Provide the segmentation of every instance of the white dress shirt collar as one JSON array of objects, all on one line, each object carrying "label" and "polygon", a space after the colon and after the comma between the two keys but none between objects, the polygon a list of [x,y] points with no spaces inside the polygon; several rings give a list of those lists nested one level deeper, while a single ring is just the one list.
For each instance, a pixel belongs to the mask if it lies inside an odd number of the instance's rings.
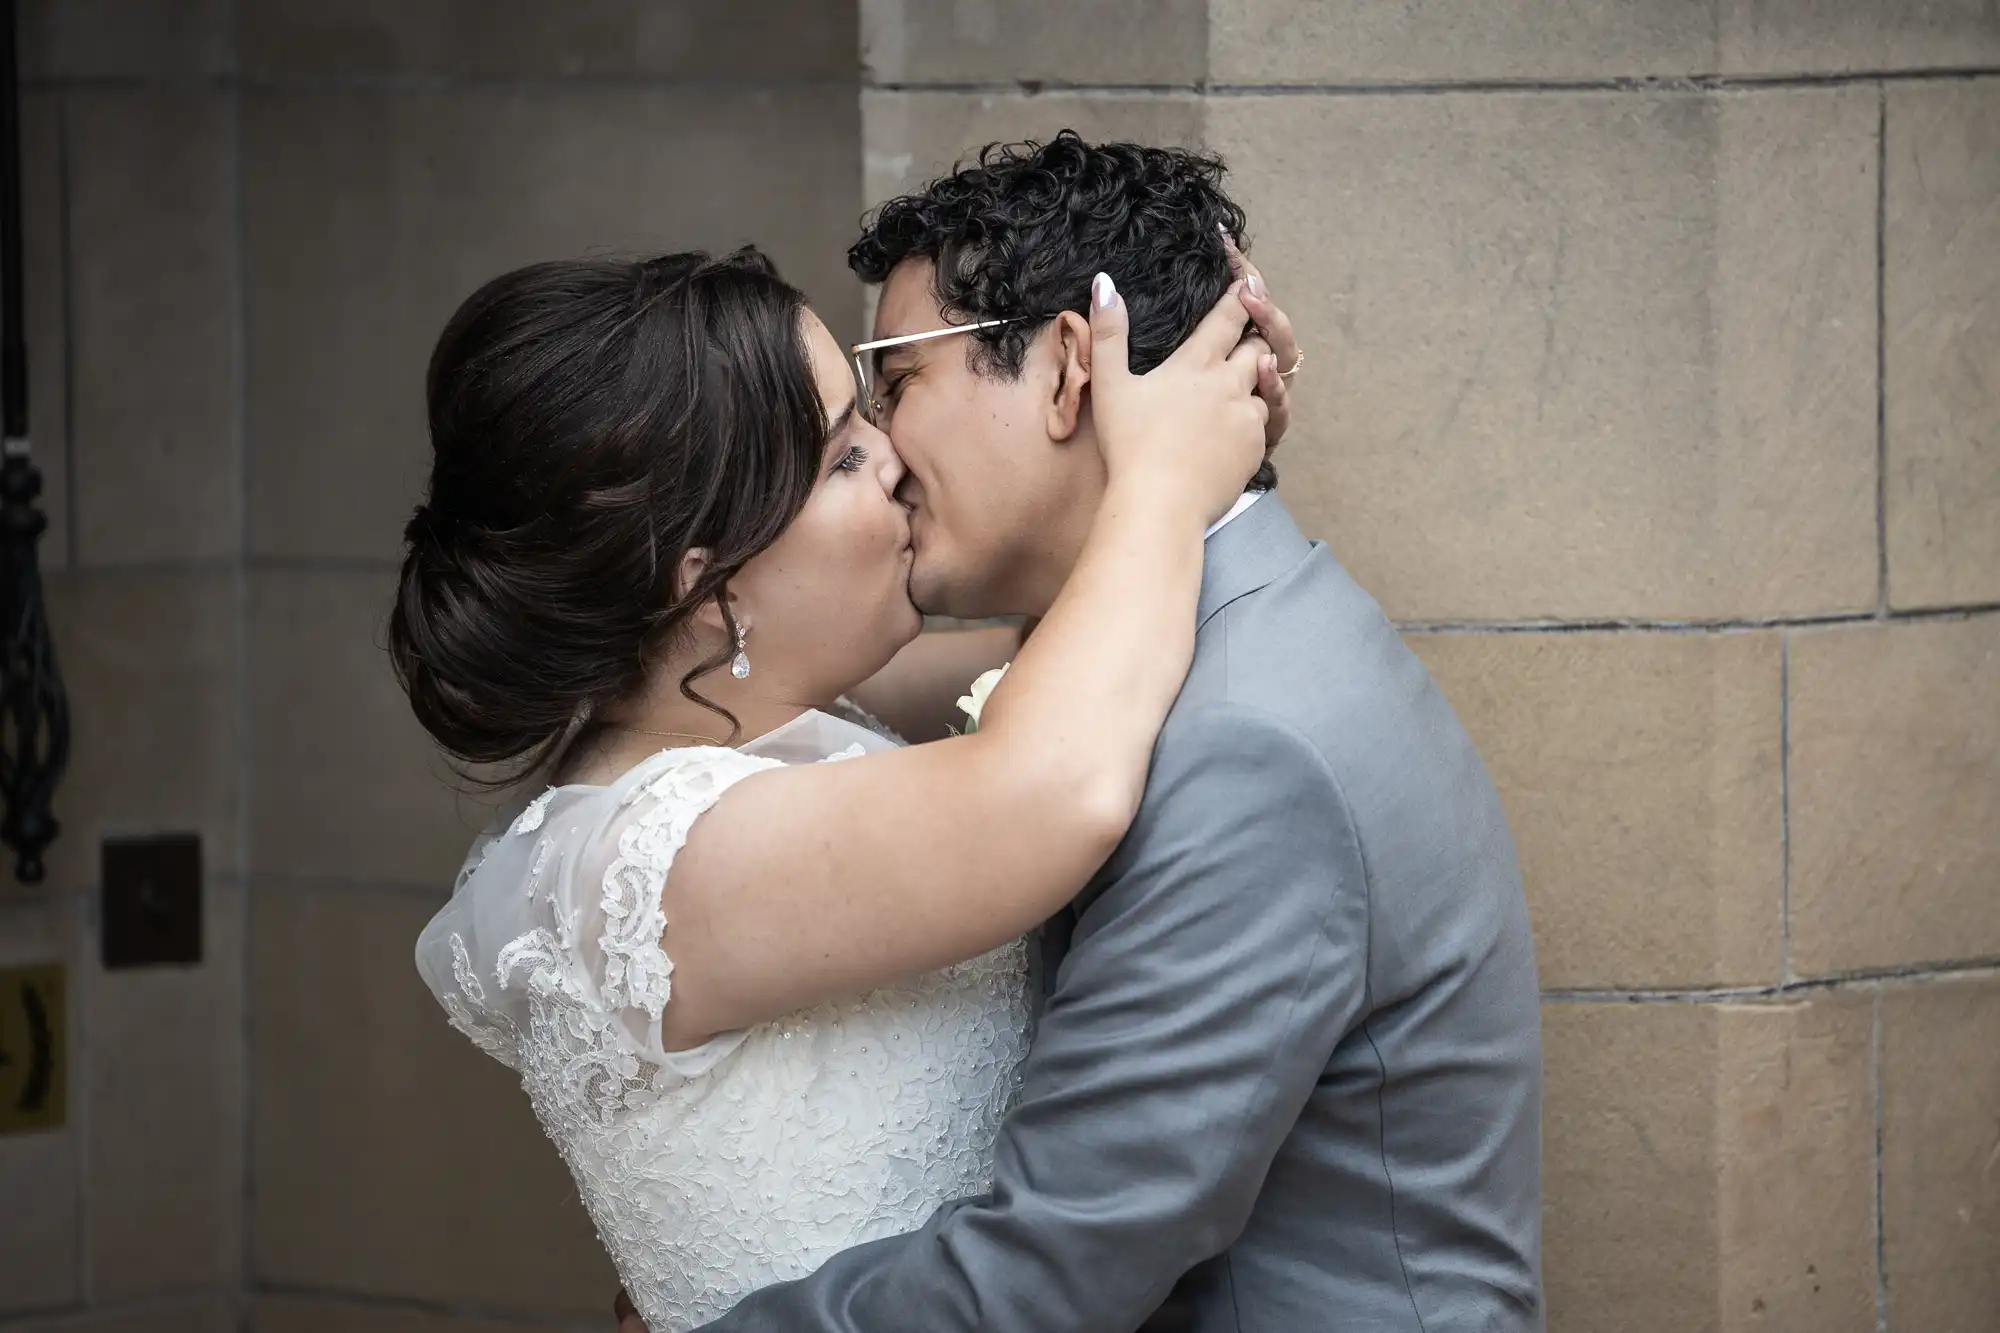
[{"label": "white dress shirt collar", "polygon": [[1262,491],[1253,491],[1244,493],[1225,514],[1204,532],[1204,541],[1212,537],[1245,512],[1266,493]]}]

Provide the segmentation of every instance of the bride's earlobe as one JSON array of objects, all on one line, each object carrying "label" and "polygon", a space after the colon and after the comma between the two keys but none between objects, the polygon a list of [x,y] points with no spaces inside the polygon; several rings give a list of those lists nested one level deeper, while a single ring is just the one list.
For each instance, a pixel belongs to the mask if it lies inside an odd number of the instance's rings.
[{"label": "bride's earlobe", "polygon": [[[734,595],[726,585],[706,598],[689,612],[689,620],[718,636],[727,637],[738,657],[742,654],[741,636],[748,632],[748,619],[733,606],[725,613],[724,601],[734,601]],[[677,569],[674,594],[677,599],[684,596],[697,585],[709,569],[710,551],[706,548],[692,548],[684,554]]]}]

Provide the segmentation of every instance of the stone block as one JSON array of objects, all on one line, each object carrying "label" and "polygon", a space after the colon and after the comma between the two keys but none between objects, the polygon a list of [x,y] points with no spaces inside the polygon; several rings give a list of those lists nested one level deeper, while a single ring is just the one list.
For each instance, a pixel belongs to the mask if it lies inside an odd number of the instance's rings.
[{"label": "stone block", "polygon": [[[266,1297],[256,1299],[248,1333],[520,1333],[523,1323],[447,1313],[364,1300],[347,1302],[327,1297]],[[577,1326],[588,1327],[588,1320]]]},{"label": "stone block", "polygon": [[226,874],[241,868],[242,765],[240,619],[234,578],[227,571],[78,570],[50,579],[46,587],[51,628],[71,708],[71,758],[54,806],[64,831],[47,856],[50,881],[68,892],[85,893],[100,884],[100,841],[108,836],[188,831],[200,834],[205,871]]},{"label": "stone block", "polygon": [[1659,1328],[1864,1333],[1875,1328],[1873,1110],[1870,1086],[1871,1009],[1867,996],[1828,995],[1801,1002],[1758,1004],[1551,1004],[1545,1006],[1545,1279],[1550,1333],[1651,1333]]},{"label": "stone block", "polygon": [[1810,88],[1723,95],[1682,93],[1470,94],[1376,98],[1296,96],[1211,99],[1207,139],[1229,159],[1273,293],[1290,308],[1313,362],[1296,383],[1297,425],[1279,461],[1289,505],[1402,621],[1719,620],[1864,610],[1877,600],[1874,205],[1877,105],[1869,88]]},{"label": "stone block", "polygon": [[866,79],[881,84],[982,83],[1077,85],[1196,85],[1205,72],[1207,21],[1205,0],[1148,0],[1142,9],[1125,0],[962,0],[860,0],[862,59]]},{"label": "stone block", "polygon": [[1886,468],[1885,491],[1890,602],[1897,608],[2000,603],[2000,447],[1994,446],[2000,414],[2000,77],[1973,81],[1889,86],[1886,114],[1885,351]]},{"label": "stone block", "polygon": [[254,790],[250,821],[252,861],[258,871],[300,878],[401,883],[447,896],[464,854],[490,816],[488,801],[468,792],[418,725],[394,676],[386,650],[386,620],[396,583],[392,571],[268,571],[253,575],[250,634]]},{"label": "stone block", "polygon": [[1541,983],[1547,989],[1668,989],[1775,983],[1781,979],[1783,842],[1780,808],[1780,650],[1776,635],[1570,634],[1415,635],[1410,640],[1467,726],[1499,787],[1518,846],[1536,937]]},{"label": "stone block", "polygon": [[588,254],[643,254],[760,242],[836,331],[859,327],[859,288],[843,262],[858,211],[859,111],[852,87],[728,90],[630,86],[484,87],[396,94],[350,91],[245,93],[244,123],[250,538],[259,555],[394,560],[402,526],[429,473],[422,390],[425,363],[447,318],[480,284],[519,264]]},{"label": "stone block", "polygon": [[2000,1105],[2000,978],[1989,975],[1889,987],[1882,993],[1883,1213],[1889,1328],[1973,1333],[2000,1326],[2000,1269],[1992,1260],[2000,1251],[2000,1131],[1996,1131],[1995,1108]]},{"label": "stone block", "polygon": [[1288,0],[1214,0],[1210,7],[1210,79],[1221,85],[1360,85],[1601,79],[1683,75],[1712,69],[1715,49],[1714,0],[1577,0],[1556,6],[1545,0],[1502,0],[1474,5],[1437,6],[1413,0],[1301,4]]},{"label": "stone block", "polygon": [[2000,958],[2000,916],[1993,893],[2000,877],[2000,655],[2000,614],[1966,620],[1866,625],[1796,632],[1790,646],[1790,799],[1793,967],[1804,976],[1953,960]]},{"label": "stone block", "polygon": [[8,1325],[9,1333],[240,1333],[235,1299],[211,1296],[206,1298],[150,1301],[108,1308],[96,1308]]},{"label": "stone block", "polygon": [[203,956],[198,967],[152,967],[108,972],[95,962],[94,942],[88,943],[90,996],[87,1222],[92,1300],[102,1303],[235,1289],[242,1279],[245,1133],[243,961],[246,895],[239,882],[210,884],[205,897]]},{"label": "stone block", "polygon": [[45,78],[195,78],[229,73],[232,69],[231,0],[25,0],[20,7],[20,55],[24,75]]},{"label": "stone block", "polygon": [[1201,147],[1205,109],[1201,98],[1191,93],[1117,95],[1050,93],[1032,97],[1016,93],[866,90],[861,97],[865,151],[864,197],[871,206],[899,193],[919,188],[930,180],[976,158],[978,150],[989,143],[1048,139],[1061,130],[1070,128],[1091,142],[1126,140],[1166,146]]},{"label": "stone block", "polygon": [[82,564],[109,565],[225,559],[241,549],[241,475],[237,417],[233,109],[228,94],[214,91],[92,90],[69,94],[72,395],[77,557]]},{"label": "stone block", "polygon": [[346,0],[334,6],[307,0],[245,0],[238,6],[243,65],[263,78],[393,74],[557,77],[662,76],[704,81],[858,81],[858,21],[854,5],[813,0],[568,0],[482,0],[476,4],[412,4],[389,0]]},{"label": "stone block", "polygon": [[[417,1300],[439,1305],[603,1320],[618,1284],[555,1149],[540,1132],[516,1076],[453,1031],[411,964],[415,939],[438,903],[421,897],[363,890],[288,890],[259,886],[253,919],[255,1264],[260,1280],[274,1286]],[[259,1325],[278,1331],[356,1326],[307,1316]]]},{"label": "stone block", "polygon": [[1820,74],[1991,66],[2000,60],[2000,11],[1985,0],[1803,0],[1723,0],[1718,9],[1721,67],[1724,74]]}]

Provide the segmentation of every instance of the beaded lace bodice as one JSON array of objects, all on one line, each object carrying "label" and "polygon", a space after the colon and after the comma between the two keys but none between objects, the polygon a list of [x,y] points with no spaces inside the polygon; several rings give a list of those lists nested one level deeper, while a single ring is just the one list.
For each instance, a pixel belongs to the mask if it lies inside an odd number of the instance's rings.
[{"label": "beaded lace bodice", "polygon": [[781,763],[837,761],[896,744],[882,733],[819,712],[742,748],[663,750],[607,786],[558,786],[511,810],[474,844],[450,903],[422,932],[416,962],[455,1027],[518,1074],[542,1125],[562,1155],[628,1291],[655,1333],[673,1333],[715,1318],[756,1287],[805,1275],[844,1247],[919,1227],[941,1202],[987,1188],[995,1133],[1014,1092],[1029,1021],[1022,943],[861,998],[822,1006],[679,1053],[663,1050],[658,1024],[671,992],[671,928],[662,915],[660,886],[693,824],[736,780]]}]

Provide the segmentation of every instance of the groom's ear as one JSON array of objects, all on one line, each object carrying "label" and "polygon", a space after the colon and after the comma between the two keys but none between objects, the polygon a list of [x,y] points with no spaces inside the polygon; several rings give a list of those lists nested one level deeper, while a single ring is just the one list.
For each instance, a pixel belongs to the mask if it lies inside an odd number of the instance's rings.
[{"label": "groom's ear", "polygon": [[1068,441],[1077,430],[1082,414],[1086,387],[1090,380],[1092,344],[1090,327],[1085,317],[1074,312],[1064,311],[1054,321],[1056,353],[1059,361],[1057,382],[1047,407],[1047,426],[1051,440]]}]

